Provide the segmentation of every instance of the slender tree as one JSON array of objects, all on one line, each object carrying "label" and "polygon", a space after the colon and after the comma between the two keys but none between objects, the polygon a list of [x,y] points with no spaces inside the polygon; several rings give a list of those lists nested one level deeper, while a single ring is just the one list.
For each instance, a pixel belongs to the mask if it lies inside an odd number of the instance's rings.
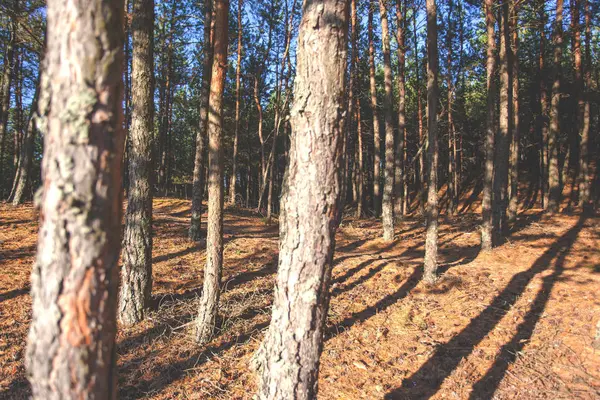
[{"label": "slender tree", "polygon": [[495,83],[494,76],[496,67],[495,52],[496,45],[495,36],[494,0],[485,0],[484,4],[486,19],[487,43],[486,71],[487,73],[487,108],[485,146],[485,155],[484,180],[482,198],[482,216],[481,239],[481,246],[482,250],[491,250],[492,246],[492,234],[493,230],[492,211],[492,200],[493,184],[494,162],[495,127],[494,119],[495,113]]},{"label": "slender tree", "polygon": [[519,23],[518,4],[514,2],[510,5],[510,20],[511,54],[511,58],[512,80],[511,84],[512,96],[512,129],[510,151],[509,179],[510,181],[508,207],[507,214],[509,223],[515,222],[518,210],[518,189],[520,141],[519,120],[519,106],[520,102],[519,97]]},{"label": "slender tree", "polygon": [[545,33],[546,16],[545,13],[545,0],[540,0],[537,5],[539,10],[539,30],[540,40],[539,47],[538,68],[539,92],[539,114],[538,118],[540,146],[540,181],[542,207],[546,209],[548,205],[548,113],[548,95],[546,82],[545,53],[546,38]]},{"label": "slender tree", "polygon": [[123,1],[90,0],[82,2],[49,0],[47,6],[47,48],[40,100],[41,128],[45,137],[38,251],[32,275],[33,312],[26,356],[26,365],[34,399],[116,398],[115,342],[121,221],[122,207],[121,173],[124,138],[122,115]]},{"label": "slender tree", "polygon": [[406,212],[406,188],[407,180],[405,177],[405,159],[406,118],[406,97],[405,70],[406,56],[405,39],[406,9],[406,0],[396,0],[396,22],[397,28],[396,33],[398,65],[398,130],[396,143],[395,168],[395,203],[394,208],[396,215],[404,215]]},{"label": "slender tree", "polygon": [[196,327],[196,341],[201,344],[207,342],[212,336],[217,316],[221,281],[223,257],[223,165],[221,144],[223,111],[223,96],[227,66],[228,22],[229,0],[214,0],[215,12],[214,43],[214,54],[212,67],[209,102],[208,125],[209,142],[208,147],[208,166],[209,170],[208,183],[208,207],[206,256],[202,297]]},{"label": "slender tree", "polygon": [[561,199],[561,192],[559,164],[559,122],[560,117],[559,112],[560,100],[562,48],[563,38],[563,0],[556,0],[556,15],[553,34],[554,48],[553,82],[552,89],[550,109],[550,127],[548,139],[548,212],[558,212]]},{"label": "slender tree", "polygon": [[119,320],[126,325],[132,325],[144,319],[145,313],[150,304],[152,287],[152,241],[153,236],[152,223],[152,149],[154,106],[154,80],[153,43],[154,17],[154,0],[137,0],[133,2],[132,19],[132,69],[131,90],[132,116],[130,133],[131,145],[129,156],[129,182],[128,201],[125,216],[125,226],[123,236],[123,265],[121,271],[121,283],[119,299]]},{"label": "slender tree", "polygon": [[437,268],[438,234],[438,201],[437,184],[438,150],[437,113],[438,91],[438,78],[437,15],[437,9],[435,0],[426,0],[427,18],[427,52],[428,56],[427,71],[427,106],[428,128],[428,151],[427,155],[428,161],[428,188],[426,218],[426,234],[424,268],[424,281],[432,285],[436,280]]},{"label": "slender tree", "polygon": [[452,16],[454,8],[454,1],[448,0],[448,8],[446,41],[447,57],[446,62],[447,72],[446,76],[447,92],[447,123],[448,145],[448,178],[447,176],[448,188],[449,213],[453,215],[456,214],[458,206],[458,186],[457,171],[456,148],[456,139],[453,115],[453,99],[454,91],[452,77],[452,59],[453,53],[452,49],[453,37],[453,27]]},{"label": "slender tree", "polygon": [[[580,128],[580,156],[579,179],[579,204],[586,212],[590,205],[590,191],[591,177],[589,161],[590,133],[590,101],[587,94],[584,95],[582,117]],[[592,84],[591,73],[592,69],[591,50],[591,6],[589,0],[585,0],[585,60],[583,76],[584,76],[584,90],[590,90]]]},{"label": "slender tree", "polygon": [[213,52],[211,33],[212,5],[213,0],[204,0],[204,7],[203,50],[203,72],[200,93],[199,126],[196,135],[196,142],[192,194],[191,221],[188,235],[190,239],[196,241],[200,240],[202,235],[201,230],[202,200],[204,196],[204,169],[205,137],[207,136],[208,122],[208,107],[211,79]]},{"label": "slender tree", "polygon": [[[4,57],[3,71],[1,92],[2,96],[0,104],[0,177],[3,176],[3,165],[8,123],[11,98],[11,91],[13,80],[13,72],[15,61],[16,26],[16,23],[12,23],[11,26],[9,41],[7,47]],[[0,188],[0,198],[3,194],[3,188]],[[12,18],[13,20],[17,17],[13,14]]]},{"label": "slender tree", "polygon": [[235,116],[235,125],[233,149],[232,172],[230,186],[230,195],[229,201],[232,205],[236,203],[237,170],[238,139],[239,135],[240,119],[240,100],[241,78],[242,49],[243,45],[242,41],[243,35],[242,14],[243,4],[243,0],[238,0],[237,25],[238,32],[237,41],[237,51],[236,74],[236,93]]},{"label": "slender tree", "polygon": [[384,185],[382,207],[383,239],[391,242],[394,238],[394,201],[393,197],[394,187],[395,151],[394,131],[392,119],[393,109],[393,99],[391,57],[390,43],[388,23],[388,0],[379,0],[379,5],[382,35],[383,54],[384,64],[384,108],[385,144],[385,156]]},{"label": "slender tree", "polygon": [[[342,164],[343,124],[345,105],[344,87],[346,67],[348,2],[333,0],[313,0],[303,2],[303,15],[299,30],[296,76],[294,92],[294,104],[291,114],[292,135],[290,140],[289,163],[282,201],[282,210],[280,218],[280,241],[279,264],[271,322],[265,338],[254,359],[259,376],[258,399],[314,399],[317,395],[319,361],[329,301],[329,287],[335,242],[335,233],[340,214],[340,194],[341,186],[339,170]],[[305,157],[306,148],[312,149],[313,157]]]},{"label": "slender tree", "polygon": [[380,188],[381,180],[380,174],[381,160],[381,139],[380,124],[378,115],[376,82],[375,75],[375,51],[373,25],[374,0],[370,0],[368,16],[368,31],[369,53],[369,72],[370,94],[370,103],[372,114],[372,124],[374,145],[373,170],[373,206],[375,216],[378,216],[381,208],[381,192]]}]

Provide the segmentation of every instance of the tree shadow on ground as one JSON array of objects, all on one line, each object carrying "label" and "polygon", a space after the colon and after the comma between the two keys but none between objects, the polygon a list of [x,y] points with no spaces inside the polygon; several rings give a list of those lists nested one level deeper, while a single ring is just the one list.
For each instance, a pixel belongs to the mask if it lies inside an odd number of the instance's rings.
[{"label": "tree shadow on ground", "polygon": [[562,272],[565,258],[575,241],[584,224],[586,218],[582,216],[577,223],[556,241],[534,263],[529,269],[514,275],[502,292],[496,296],[486,309],[473,319],[467,327],[445,344],[441,345],[420,369],[404,380],[402,386],[387,393],[385,399],[423,398],[429,398],[436,394],[444,381],[454,370],[463,359],[469,356],[476,346],[489,334],[512,307],[534,277],[549,267],[552,261],[556,259],[554,273],[544,278],[544,288],[538,295],[529,312],[512,341],[503,347],[500,356],[485,376],[476,384],[471,398],[491,398],[503,377],[511,360],[508,355],[512,349],[521,349],[525,342],[519,341],[530,337],[548,300],[550,291]]},{"label": "tree shadow on ground", "polygon": [[0,293],[0,303],[4,301],[12,299],[28,293],[30,292],[30,288],[29,286],[25,286],[25,287],[17,289],[2,293]]}]

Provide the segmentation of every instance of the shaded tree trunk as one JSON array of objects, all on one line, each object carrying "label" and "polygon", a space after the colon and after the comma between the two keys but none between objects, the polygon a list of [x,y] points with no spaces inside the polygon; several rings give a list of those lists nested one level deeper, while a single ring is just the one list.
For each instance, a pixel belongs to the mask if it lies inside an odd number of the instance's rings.
[{"label": "shaded tree trunk", "polygon": [[[426,198],[425,168],[425,142],[423,124],[423,115],[421,77],[421,73],[419,61],[419,55],[416,18],[417,11],[417,6],[415,1],[413,13],[413,30],[414,46],[415,66],[416,88],[417,117],[418,135],[417,157],[419,157],[418,180],[418,189],[417,187],[419,207],[423,214],[425,210]],[[415,181],[417,177],[415,173]]]},{"label": "shaded tree trunk", "polygon": [[[122,105],[123,1],[103,1],[69,2],[62,0],[49,0],[47,10],[48,38],[40,100],[41,128],[45,137],[38,251],[32,275],[33,312],[26,355],[26,365],[34,399],[83,398],[109,399],[116,398],[116,361],[115,343],[122,200],[121,173],[124,142]],[[64,70],[74,71],[65,75]]]},{"label": "shaded tree trunk", "polygon": [[[3,177],[4,157],[8,123],[10,106],[13,71],[15,60],[15,50],[16,32],[13,26],[10,32],[10,37],[4,59],[4,68],[2,80],[2,96],[0,106],[0,177]],[[4,192],[3,187],[4,182],[0,181],[0,197],[3,197]]]},{"label": "shaded tree trunk", "polygon": [[539,20],[539,29],[540,39],[538,65],[538,73],[540,96],[538,123],[539,127],[540,151],[540,162],[541,196],[542,208],[546,209],[548,205],[548,115],[548,103],[546,81],[545,77],[546,75],[544,59],[546,37],[545,39],[545,1],[541,0],[537,5],[540,11]]},{"label": "shaded tree trunk", "polygon": [[405,186],[408,182],[405,178],[405,155],[406,117],[405,113],[406,103],[405,64],[406,53],[405,44],[406,0],[396,0],[396,21],[397,25],[396,38],[398,45],[397,51],[398,63],[398,130],[396,143],[395,168],[395,202],[394,207],[396,215],[404,215],[406,212],[406,193]]},{"label": "shaded tree trunk", "polygon": [[205,137],[207,136],[208,122],[208,108],[211,80],[213,49],[211,36],[212,0],[205,0],[204,5],[204,13],[205,15],[203,33],[203,73],[200,94],[199,124],[196,136],[196,145],[193,177],[191,219],[188,235],[189,239],[196,241],[200,240],[202,236],[201,228],[202,200],[204,196],[204,159]]},{"label": "shaded tree trunk", "polygon": [[[586,95],[583,101],[583,109],[581,118],[580,133],[580,155],[579,178],[579,204],[586,212],[590,205],[590,197],[591,174],[589,162],[590,132],[590,100]],[[585,0],[585,62],[583,90],[591,90],[592,84],[591,73],[592,69],[591,60],[591,6],[589,0]]]},{"label": "shaded tree trunk", "polygon": [[[356,200],[357,204],[356,217],[360,219],[363,215],[363,180],[363,170],[364,166],[363,159],[363,144],[360,109],[360,96],[350,96],[349,105],[349,115],[353,116],[356,126],[356,143],[354,169],[354,179],[356,183]],[[359,26],[356,0],[350,2],[351,12],[351,35],[352,51],[350,69],[350,82],[351,92],[355,91],[360,94],[360,80],[358,75],[359,57],[358,41],[359,31]]]},{"label": "shaded tree trunk", "polygon": [[[344,93],[346,58],[347,3],[333,0],[315,0],[303,2],[303,17],[300,25],[294,98],[295,103],[291,113],[292,132],[289,162],[283,194],[280,224],[280,247],[278,272],[271,323],[265,338],[254,359],[259,378],[257,398],[262,399],[314,399],[317,395],[318,368],[329,301],[329,287],[335,242],[335,233],[341,212],[340,207],[341,176],[339,172],[343,159],[342,149],[344,112],[347,108]],[[312,148],[314,156],[309,159],[303,155],[305,148]]]},{"label": "shaded tree trunk", "polygon": [[370,0],[369,6],[368,23],[369,60],[370,103],[372,114],[374,149],[373,166],[373,201],[374,215],[379,217],[381,202],[380,178],[381,154],[381,136],[377,105],[377,96],[375,74],[375,51],[373,33],[373,26],[374,0]]},{"label": "shaded tree trunk", "polygon": [[487,54],[486,58],[487,88],[487,102],[485,148],[484,180],[482,196],[482,216],[481,239],[481,246],[482,250],[491,250],[493,244],[492,239],[493,228],[492,209],[493,175],[494,171],[495,117],[495,81],[494,77],[496,68],[495,47],[496,49],[495,35],[494,0],[485,0],[486,29],[487,33]]},{"label": "shaded tree trunk", "polygon": [[233,149],[232,172],[232,176],[230,186],[230,192],[229,201],[232,205],[236,203],[237,168],[238,141],[240,120],[240,100],[241,78],[242,45],[242,33],[243,29],[242,22],[242,14],[243,0],[238,0],[238,4],[237,25],[238,29],[237,46],[236,80],[236,94],[235,117],[235,125]]},{"label": "shaded tree trunk", "polygon": [[428,150],[427,154],[428,162],[428,190],[426,216],[426,235],[423,280],[430,284],[435,283],[437,272],[438,230],[438,200],[437,185],[438,151],[437,114],[438,90],[438,67],[437,26],[437,9],[435,0],[426,0],[427,16],[427,52],[428,56],[427,71],[427,106],[428,128]]},{"label": "shaded tree trunk", "polygon": [[132,68],[132,120],[130,132],[131,142],[129,157],[129,180],[130,184],[123,237],[123,265],[121,269],[121,283],[119,299],[119,319],[123,325],[132,325],[143,320],[151,301],[152,281],[152,244],[153,240],[152,221],[152,149],[154,106],[154,84],[153,41],[154,19],[154,0],[137,0],[133,2],[132,19],[132,43],[133,47]]},{"label": "shaded tree trunk", "polygon": [[452,215],[456,214],[458,206],[457,179],[456,141],[453,117],[453,97],[454,91],[452,79],[452,54],[453,27],[452,25],[453,1],[449,0],[448,5],[448,18],[446,39],[447,57],[446,63],[447,67],[446,84],[447,82],[447,101],[448,157],[448,174],[447,178],[448,186],[449,213]]},{"label": "shaded tree trunk", "polygon": [[223,165],[221,144],[223,112],[223,96],[227,66],[228,22],[229,0],[214,0],[215,9],[214,48],[209,101],[208,126],[209,141],[208,146],[208,204],[206,258],[202,296],[198,317],[196,323],[196,341],[202,344],[207,342],[212,337],[218,311],[223,258]]},{"label": "shaded tree trunk", "polygon": [[394,131],[392,119],[393,108],[392,77],[391,62],[390,45],[387,10],[388,4],[388,0],[379,0],[384,64],[384,105],[385,139],[385,157],[384,184],[382,210],[383,240],[392,241],[394,238],[394,201],[393,197],[394,187],[395,151]]},{"label": "shaded tree trunk", "polygon": [[548,209],[551,213],[558,212],[560,204],[562,191],[560,183],[559,154],[559,128],[559,113],[560,99],[562,47],[563,37],[562,29],[563,13],[563,0],[556,0],[556,19],[554,25],[553,39],[555,47],[554,52],[554,63],[553,68],[554,72],[553,76],[554,80],[552,87],[552,91],[550,109],[550,127],[548,139],[548,151],[549,155],[548,166]]},{"label": "shaded tree trunk", "polygon": [[512,130],[510,150],[510,165],[509,176],[510,184],[509,189],[508,218],[508,222],[512,223],[516,221],[518,210],[518,181],[519,175],[518,170],[520,146],[519,105],[519,55],[518,51],[519,47],[519,30],[518,5],[514,3],[510,5],[511,9],[510,16],[510,30],[512,53],[511,51],[512,80],[511,84],[512,96]]}]

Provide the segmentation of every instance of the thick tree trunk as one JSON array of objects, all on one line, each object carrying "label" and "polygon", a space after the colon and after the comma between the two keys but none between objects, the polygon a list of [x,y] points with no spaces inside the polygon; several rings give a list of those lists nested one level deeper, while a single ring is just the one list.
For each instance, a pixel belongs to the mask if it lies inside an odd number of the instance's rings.
[{"label": "thick tree trunk", "polygon": [[119,302],[119,320],[125,325],[132,325],[144,319],[146,310],[151,303],[152,275],[152,174],[153,170],[151,157],[153,132],[154,100],[153,32],[154,28],[154,0],[137,0],[133,2],[132,19],[132,43],[133,47],[132,68],[132,122],[130,131],[131,145],[129,156],[129,180],[130,184],[123,237],[123,261]]},{"label": "thick tree trunk", "polygon": [[559,154],[559,128],[559,123],[560,117],[559,113],[560,99],[562,49],[563,35],[562,20],[563,22],[563,0],[557,0],[556,5],[556,21],[555,19],[553,38],[555,47],[554,52],[554,70],[550,110],[550,128],[548,140],[548,151],[549,155],[548,166],[548,209],[550,213],[558,212],[561,200],[562,189],[560,183]]},{"label": "thick tree trunk", "polygon": [[496,45],[495,36],[494,0],[485,0],[486,27],[487,33],[487,55],[486,59],[487,83],[487,114],[486,125],[484,179],[482,198],[482,216],[481,239],[481,246],[482,250],[491,250],[493,244],[492,239],[493,228],[492,211],[493,176],[494,166],[495,126],[495,76],[494,78],[496,68],[495,49]]},{"label": "thick tree trunk", "polygon": [[375,50],[373,34],[373,26],[374,0],[370,0],[369,6],[368,23],[369,60],[370,103],[372,114],[374,150],[373,165],[373,204],[374,214],[376,217],[380,215],[381,201],[380,177],[381,157],[381,136],[377,105],[377,96],[375,74]]},{"label": "thick tree trunk", "polygon": [[[288,169],[283,194],[280,222],[280,242],[279,265],[271,323],[264,340],[255,357],[255,363],[259,376],[258,399],[316,399],[320,352],[329,301],[329,287],[335,242],[335,233],[340,215],[339,205],[341,184],[339,170],[342,164],[343,117],[346,109],[344,91],[346,64],[347,3],[335,0],[304,1],[298,41],[296,77],[294,97],[295,103],[291,113],[292,134]],[[305,158],[304,151],[307,147],[313,150],[313,158]]]},{"label": "thick tree trunk", "polygon": [[243,0],[238,0],[237,27],[238,25],[237,50],[236,75],[236,95],[235,118],[235,125],[233,149],[232,172],[232,176],[230,186],[229,200],[230,204],[236,204],[237,169],[237,164],[238,142],[240,119],[240,100],[241,78],[242,45],[242,34],[243,30],[242,21],[242,14]]},{"label": "thick tree trunk", "polygon": [[207,136],[208,120],[208,107],[210,90],[212,66],[213,50],[211,36],[212,0],[205,0],[204,5],[204,11],[205,15],[203,37],[203,72],[200,96],[199,123],[198,130],[196,134],[196,143],[192,193],[191,221],[188,235],[189,239],[196,241],[200,240],[202,236],[201,228],[202,200],[204,196],[204,159],[205,137]]},{"label": "thick tree trunk", "polygon": [[518,169],[520,146],[519,113],[519,59],[518,55],[519,41],[519,24],[517,4],[511,4],[510,23],[511,46],[512,48],[511,56],[512,74],[512,130],[510,150],[510,165],[509,176],[510,180],[509,193],[508,216],[508,223],[515,223],[518,211],[518,178],[519,176]]},{"label": "thick tree trunk", "polygon": [[384,185],[382,207],[383,240],[392,241],[394,238],[394,201],[393,197],[394,187],[395,151],[394,131],[392,119],[393,107],[392,103],[393,99],[391,57],[387,10],[389,0],[379,0],[384,64],[384,105],[385,139],[385,156]]},{"label": "thick tree trunk", "polygon": [[206,257],[202,297],[196,327],[196,341],[201,344],[209,341],[213,334],[218,308],[223,259],[223,165],[221,144],[223,111],[223,96],[227,66],[228,22],[229,0],[214,0],[215,11],[214,46],[214,54],[212,67],[209,104],[208,127],[209,142],[208,147],[208,165],[209,171],[208,184],[208,207]]},{"label": "thick tree trunk", "polygon": [[427,71],[427,106],[428,128],[428,150],[427,154],[428,176],[428,188],[426,218],[426,235],[423,280],[430,284],[435,283],[437,272],[438,228],[438,200],[437,185],[438,151],[437,114],[438,90],[438,61],[437,32],[437,9],[435,0],[426,0],[427,16],[427,52],[428,56]]},{"label": "thick tree trunk", "polygon": [[[579,204],[586,212],[590,205],[590,197],[591,173],[589,164],[590,128],[590,101],[586,95],[583,104],[583,110],[582,119],[580,127],[580,156],[579,179]],[[584,90],[591,90],[592,81],[591,76],[592,65],[591,64],[591,8],[589,0],[585,0],[585,52],[584,83]]]},{"label": "thick tree trunk", "polygon": [[503,0],[500,10],[501,15],[500,30],[499,67],[500,82],[499,113],[499,129],[496,136],[494,168],[493,220],[494,230],[494,241],[498,242],[508,233],[507,218],[508,196],[508,181],[510,142],[511,95],[512,94],[511,79],[511,70],[509,62],[511,57],[510,53],[509,18],[509,7],[508,0]]},{"label": "thick tree trunk", "polygon": [[406,5],[406,0],[396,0],[396,21],[397,25],[396,38],[398,45],[397,51],[398,61],[398,96],[398,131],[396,143],[395,168],[395,202],[394,207],[396,215],[405,215],[406,211],[406,205],[405,186],[408,182],[405,178],[405,148],[406,126],[406,119],[405,110],[406,106],[405,63],[406,54],[405,43]]},{"label": "thick tree trunk", "polygon": [[32,275],[33,312],[26,356],[26,365],[34,399],[116,398],[115,341],[122,201],[121,174],[124,139],[122,105],[123,1],[77,1],[49,0],[47,10],[48,33],[44,75],[40,101],[41,127],[45,138],[38,252]]}]

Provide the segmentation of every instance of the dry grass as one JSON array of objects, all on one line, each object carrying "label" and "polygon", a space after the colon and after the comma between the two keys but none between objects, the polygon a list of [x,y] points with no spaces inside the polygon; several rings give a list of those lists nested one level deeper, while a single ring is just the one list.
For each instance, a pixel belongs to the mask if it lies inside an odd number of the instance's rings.
[{"label": "dry grass", "polygon": [[[599,217],[583,219],[573,215],[543,216],[534,210],[523,214],[508,242],[487,255],[478,253],[477,215],[468,214],[442,221],[440,239],[442,278],[430,288],[420,282],[423,247],[423,221],[412,217],[399,224],[395,243],[382,242],[377,221],[347,219],[339,231],[333,278],[332,299],[320,375],[320,399],[432,398],[487,399],[600,398],[600,350],[594,350],[593,339],[600,314],[600,238]],[[157,306],[148,319],[136,327],[119,330],[118,339],[120,398],[185,399],[189,398],[250,399],[256,384],[247,364],[269,322],[272,289],[277,259],[277,226],[266,226],[258,216],[243,210],[229,209],[225,221],[225,260],[221,314],[218,334],[208,346],[196,347],[190,334],[201,288],[204,253],[202,244],[190,243],[186,238],[189,202],[175,199],[156,199],[155,204],[154,292]],[[15,208],[0,204],[0,398],[17,399],[29,396],[22,361],[31,303],[28,293],[28,280],[35,249],[37,218],[31,206]]]}]

